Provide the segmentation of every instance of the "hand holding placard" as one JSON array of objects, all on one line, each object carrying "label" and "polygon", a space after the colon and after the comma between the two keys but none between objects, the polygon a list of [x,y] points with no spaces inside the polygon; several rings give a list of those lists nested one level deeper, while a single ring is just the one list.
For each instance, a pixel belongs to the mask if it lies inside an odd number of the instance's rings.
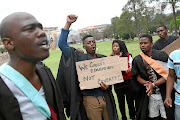
[{"label": "hand holding placard", "polygon": [[97,59],[89,60],[78,62],[76,62],[76,68],[78,76],[78,79],[80,83],[80,88],[81,90],[86,89],[91,89],[100,87],[99,83],[103,82],[108,85],[110,85],[122,82],[124,81],[122,76],[122,72],[120,71],[126,71],[128,68],[128,62],[127,57],[120,57],[120,58],[117,56],[113,56],[111,57],[106,57]]}]

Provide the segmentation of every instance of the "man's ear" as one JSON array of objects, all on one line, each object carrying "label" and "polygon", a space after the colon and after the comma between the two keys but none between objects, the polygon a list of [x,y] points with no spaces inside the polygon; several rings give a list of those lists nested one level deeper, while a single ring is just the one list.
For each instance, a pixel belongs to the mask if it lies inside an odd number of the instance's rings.
[{"label": "man's ear", "polygon": [[151,44],[151,48],[153,45],[153,41]]},{"label": "man's ear", "polygon": [[168,29],[166,29],[167,34],[168,33]]},{"label": "man's ear", "polygon": [[14,45],[13,41],[9,38],[3,38],[2,41],[6,49],[10,50],[14,49]]},{"label": "man's ear", "polygon": [[85,46],[83,45],[84,50],[85,48]]}]

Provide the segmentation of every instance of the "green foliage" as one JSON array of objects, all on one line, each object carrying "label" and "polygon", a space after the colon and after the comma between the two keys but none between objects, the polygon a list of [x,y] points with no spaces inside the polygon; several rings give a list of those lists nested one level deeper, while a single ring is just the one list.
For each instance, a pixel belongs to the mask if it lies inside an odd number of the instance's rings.
[{"label": "green foliage", "polygon": [[[180,15],[176,17],[176,21],[177,27],[178,29],[180,26]],[[170,28],[173,29],[174,29],[174,19],[170,21]]]},{"label": "green foliage", "polygon": [[[170,28],[173,29],[174,29],[174,19],[170,21]],[[177,22],[177,19],[176,20]]]},{"label": "green foliage", "polygon": [[112,26],[116,32],[114,36],[115,39],[119,39],[117,38],[122,37],[126,39],[132,38],[134,37],[133,28],[134,30],[133,24],[132,17],[131,13],[128,12],[130,11],[124,10],[119,19],[119,17],[114,18],[114,22],[113,22],[114,24]]},{"label": "green foliage", "polygon": [[4,48],[0,48],[0,52],[5,52],[7,50]]},{"label": "green foliage", "polygon": [[[165,2],[163,2],[160,0],[148,0],[151,1],[156,1],[159,6],[161,6],[161,10],[160,14],[162,14],[167,6],[170,5],[172,9],[173,17],[173,18],[175,22],[174,21],[175,26],[173,28],[173,25],[172,26],[173,22],[173,21],[168,23],[170,23],[170,25],[171,29],[174,28],[175,32],[176,36],[177,34],[177,29],[178,27],[176,21],[176,9],[178,8],[177,4],[180,0],[162,0]],[[168,19],[164,19],[166,22],[169,18],[170,21],[169,17]]]},{"label": "green foliage", "polygon": [[150,34],[153,34],[154,31],[156,33],[157,26],[155,25],[150,25],[149,28]]},{"label": "green foliage", "polygon": [[114,34],[114,39],[119,39],[119,35],[117,33],[115,36]]},{"label": "green foliage", "polygon": [[104,37],[105,38],[112,38],[113,37],[113,33],[111,29],[111,26],[107,26],[103,31],[104,35],[103,33]]},{"label": "green foliage", "polygon": [[[132,33],[126,32],[127,33],[123,32],[125,33],[120,34],[120,37],[124,40],[125,39],[126,40],[130,39],[130,37],[131,35],[131,40],[132,38],[133,40],[136,35],[136,33],[130,32]],[[130,34],[130,35],[129,35],[129,34]]]},{"label": "green foliage", "polygon": [[154,20],[153,19],[153,24],[158,26],[161,25],[165,25],[166,23],[165,19],[166,21],[166,15],[161,13],[162,14],[156,14]]},{"label": "green foliage", "polygon": [[119,23],[118,20],[119,22],[119,17],[115,17],[111,19],[111,25],[112,23],[111,27],[111,31],[112,31],[114,35],[118,33],[118,32],[117,28]]},{"label": "green foliage", "polygon": [[[175,29],[174,28],[174,20],[173,13],[172,13],[168,16],[167,16],[165,21],[168,21],[169,22],[169,26],[167,27],[171,30]],[[180,16],[180,11],[177,11],[176,14],[177,17],[176,16],[177,28],[179,28],[178,23],[179,25],[177,18],[179,16]],[[172,22],[172,20],[173,20],[173,21]]]},{"label": "green foliage", "polygon": [[[162,25],[166,25],[168,28],[170,25],[170,21],[174,18],[174,14],[171,14],[167,16],[164,12],[167,5],[174,5],[171,3],[175,2],[175,4],[180,1],[180,0],[172,1],[174,0],[163,0],[167,2],[163,2],[159,0],[128,0],[127,4],[123,7],[122,11],[123,11],[120,17],[115,17],[112,19],[112,23],[111,30],[112,30],[114,35],[117,34],[118,34],[121,36],[128,33],[134,32],[138,35],[143,32],[144,33],[148,33],[150,32],[151,34],[156,31],[157,26]],[[153,1],[157,2],[156,3],[156,4],[150,7],[151,6],[147,5]],[[180,11],[177,11],[176,15],[180,15]],[[177,29],[179,27],[178,25]],[[156,25],[156,29],[155,27]]]},{"label": "green foliage", "polygon": [[129,11],[130,15],[131,13],[132,18],[131,18],[133,21],[134,30],[132,31],[135,31],[137,35],[139,35],[143,26],[145,23],[144,24],[143,13],[146,3],[145,5],[145,1],[141,0],[128,0],[127,4],[124,6],[123,10],[128,11]]},{"label": "green foliage", "polygon": [[7,51],[5,47],[3,46],[5,45],[0,45],[0,52],[6,52]]}]

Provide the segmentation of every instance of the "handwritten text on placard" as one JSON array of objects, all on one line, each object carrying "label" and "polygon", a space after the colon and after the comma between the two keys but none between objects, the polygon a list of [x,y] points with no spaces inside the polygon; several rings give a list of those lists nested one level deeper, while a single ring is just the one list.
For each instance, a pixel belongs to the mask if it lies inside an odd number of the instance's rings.
[{"label": "handwritten text on placard", "polygon": [[100,82],[103,82],[107,84],[108,85],[110,85],[118,83],[123,82],[122,72],[120,71],[124,71],[128,69],[128,62],[127,57],[123,57],[119,58],[118,56],[113,56],[111,57],[107,57],[90,60],[83,61],[79,62],[76,62],[76,69],[78,74],[78,78],[80,83],[80,89],[91,89],[100,87]]}]

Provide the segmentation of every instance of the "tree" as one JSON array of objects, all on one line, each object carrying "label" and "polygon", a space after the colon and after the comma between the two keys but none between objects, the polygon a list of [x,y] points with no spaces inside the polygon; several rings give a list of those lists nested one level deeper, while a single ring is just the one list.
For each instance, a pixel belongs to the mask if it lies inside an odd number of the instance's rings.
[{"label": "tree", "polygon": [[166,15],[162,13],[156,13],[155,17],[152,22],[152,24],[156,25],[157,26],[162,25],[166,25]]},{"label": "tree", "polygon": [[98,30],[92,29],[94,30],[88,31],[88,34],[92,35],[96,40],[102,39],[103,37],[103,36],[102,32],[99,32]]},{"label": "tree", "polygon": [[[179,28],[180,26],[180,15],[176,17],[177,28]],[[173,29],[174,29],[174,20],[175,19],[171,20],[170,24],[170,28]]]},{"label": "tree", "polygon": [[[167,4],[167,3],[171,4],[173,15],[174,21],[174,25],[175,35],[177,35],[177,30],[176,17],[176,5],[180,0],[149,0],[151,1],[164,2],[162,3]],[[168,5],[166,5],[166,6],[167,6]]]},{"label": "tree", "polygon": [[145,30],[148,35],[149,32],[149,26],[152,21],[152,20],[154,17],[154,7],[149,7],[145,6],[144,9],[144,11],[142,13],[144,17],[145,25]]},{"label": "tree", "polygon": [[124,34],[128,34],[130,36],[128,37],[131,41],[132,35],[132,33],[134,30],[132,18],[132,14],[128,11],[129,10],[123,9],[123,13],[122,13],[118,22],[118,27],[117,25],[118,29],[117,27],[118,33],[120,36],[121,37],[123,37]]},{"label": "tree", "polygon": [[171,3],[173,11],[174,21],[174,26],[175,34],[177,37],[177,25],[176,20],[175,7],[176,3],[180,0],[168,0],[169,2],[170,3]]},{"label": "tree", "polygon": [[150,34],[152,34],[156,32],[157,26],[155,25],[150,25],[149,28]]},{"label": "tree", "polygon": [[128,0],[127,4],[125,5],[123,9],[129,10],[130,14],[131,13],[134,20],[134,25],[136,32],[138,36],[138,38],[140,34],[142,29],[143,17],[142,12],[144,8],[145,2],[142,0]]},{"label": "tree", "polygon": [[112,38],[113,36],[113,31],[111,30],[111,26],[107,26],[103,31],[103,34],[104,38]]},{"label": "tree", "polygon": [[75,44],[73,43],[77,43],[81,42],[80,37],[80,36],[79,32],[75,31],[71,31],[68,37],[68,42]]},{"label": "tree", "polygon": [[119,17],[113,17],[111,20],[111,28],[110,26],[112,33],[113,31],[113,35],[116,35],[118,32],[117,28],[119,19]]},{"label": "tree", "polygon": [[87,33],[81,32],[80,35],[80,42],[82,42],[83,37],[89,34]]}]

